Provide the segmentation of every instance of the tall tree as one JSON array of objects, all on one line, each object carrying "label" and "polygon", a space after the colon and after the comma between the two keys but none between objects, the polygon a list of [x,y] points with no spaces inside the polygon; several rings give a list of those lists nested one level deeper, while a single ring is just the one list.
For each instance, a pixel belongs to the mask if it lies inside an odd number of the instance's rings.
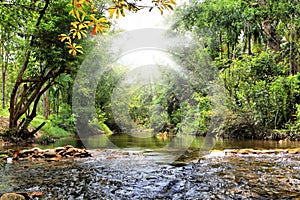
[{"label": "tall tree", "polygon": [[[36,117],[38,104],[43,94],[52,86],[57,83],[58,77],[75,69],[80,58],[73,58],[79,53],[83,53],[81,46],[77,44],[80,40],[88,35],[87,32],[90,30],[92,35],[103,32],[108,29],[110,24],[105,16],[105,12],[109,12],[110,17],[124,15],[126,10],[135,12],[143,8],[147,8],[151,9],[155,7],[161,11],[173,9],[172,5],[176,3],[172,0],[168,1],[161,0],[155,1],[150,6],[138,5],[139,1],[113,1],[112,5],[101,4],[99,5],[90,0],[73,0],[68,5],[66,1],[42,0],[33,1],[29,0],[0,1],[0,11],[3,13],[1,21],[6,29],[12,29],[14,34],[20,41],[18,45],[19,50],[12,53],[12,60],[18,59],[17,65],[19,70],[10,96],[9,121],[9,129],[5,132],[7,137],[16,141],[26,139],[31,137],[45,124],[41,124],[35,131],[29,131],[28,127],[32,120]],[[57,40],[60,34],[60,40],[65,42],[70,51],[65,50],[64,44]],[[69,34],[61,34],[61,33],[69,32]],[[68,13],[72,14],[69,17]]]}]

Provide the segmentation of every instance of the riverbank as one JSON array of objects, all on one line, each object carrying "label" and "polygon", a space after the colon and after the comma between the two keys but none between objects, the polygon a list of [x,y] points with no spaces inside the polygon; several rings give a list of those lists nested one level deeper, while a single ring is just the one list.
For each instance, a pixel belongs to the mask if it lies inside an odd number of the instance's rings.
[{"label": "riverbank", "polygon": [[[44,122],[46,122],[45,126],[35,134],[35,137],[30,139],[26,141],[21,141],[20,144],[22,146],[26,145],[26,143],[29,144],[35,143],[46,144],[52,143],[59,139],[63,137],[71,136],[73,133],[67,131],[62,128],[59,127],[54,125],[51,121],[45,121],[43,117],[41,116],[37,116],[33,121],[29,127],[29,131],[33,131],[35,129],[41,124]],[[9,120],[8,116],[0,116],[0,144],[4,143],[10,145],[15,145],[11,143],[9,142],[11,141],[4,141],[1,135],[3,133],[8,129],[9,125]]]}]

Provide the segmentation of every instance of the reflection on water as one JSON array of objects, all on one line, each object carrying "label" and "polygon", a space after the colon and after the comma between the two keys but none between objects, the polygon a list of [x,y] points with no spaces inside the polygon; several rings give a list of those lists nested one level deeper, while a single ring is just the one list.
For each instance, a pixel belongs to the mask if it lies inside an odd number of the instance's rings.
[{"label": "reflection on water", "polygon": [[[148,133],[139,133],[140,135],[136,135],[128,134],[122,133],[124,134],[102,135],[90,136],[85,138],[69,137],[63,138],[50,145],[41,147],[47,148],[60,146],[64,146],[70,144],[76,147],[84,147],[88,149],[110,148],[133,149],[152,149],[154,150],[171,148],[188,147],[191,149],[200,149],[203,145],[205,137],[196,137],[187,135],[162,138],[154,136]],[[225,139],[218,138],[215,139],[213,149],[224,150],[222,149],[239,148],[268,149],[281,148],[291,148],[300,147],[300,141],[283,141],[261,140],[247,140]]]},{"label": "reflection on water", "polygon": [[[143,132],[145,133],[139,133],[104,135],[100,135],[90,136],[85,138],[71,137],[62,138],[53,144],[46,146],[38,146],[41,148],[51,148],[70,144],[79,148],[86,148],[91,150],[96,149],[125,149],[125,150],[142,152],[144,155],[152,157],[156,163],[171,163],[176,160],[176,164],[184,163],[197,160],[208,152],[200,152],[200,150],[206,141],[204,137],[197,137],[185,135],[184,136],[162,137],[157,137],[151,133]],[[262,149],[291,148],[300,147],[300,142],[294,141],[281,141],[259,140],[247,140],[225,139],[218,138],[214,140],[213,149],[219,150],[228,149],[236,149],[245,148]]]},{"label": "reflection on water", "polygon": [[[203,156],[207,152],[200,151],[203,147],[206,141],[204,137],[197,137],[185,135],[184,136],[162,137],[155,136],[150,132],[142,132],[144,133],[139,133],[104,135],[96,135],[83,138],[74,137],[66,137],[61,139],[50,145],[38,145],[41,149],[51,148],[68,145],[72,145],[79,148],[86,148],[91,150],[96,149],[125,149],[125,150],[142,152],[145,156],[151,156],[158,163],[171,163],[176,160],[177,163],[194,161]],[[226,139],[216,138],[213,142],[212,148],[217,150],[230,149],[250,148],[257,149],[293,148],[300,147],[300,142],[294,141],[281,141],[259,140],[246,140]],[[31,147],[13,147],[19,149],[29,148]],[[12,148],[11,146],[6,148]]]}]

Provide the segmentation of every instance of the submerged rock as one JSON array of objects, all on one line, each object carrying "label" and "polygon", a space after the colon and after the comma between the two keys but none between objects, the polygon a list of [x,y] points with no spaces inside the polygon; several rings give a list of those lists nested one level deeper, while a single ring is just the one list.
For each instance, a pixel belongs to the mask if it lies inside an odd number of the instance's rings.
[{"label": "submerged rock", "polygon": [[22,195],[15,193],[7,193],[3,194],[0,198],[0,200],[25,200],[25,197]]},{"label": "submerged rock", "polygon": [[227,149],[223,151],[225,155],[246,155],[259,154],[257,155],[264,154],[300,154],[300,148],[292,148],[290,149],[270,149],[266,150],[248,149]]}]

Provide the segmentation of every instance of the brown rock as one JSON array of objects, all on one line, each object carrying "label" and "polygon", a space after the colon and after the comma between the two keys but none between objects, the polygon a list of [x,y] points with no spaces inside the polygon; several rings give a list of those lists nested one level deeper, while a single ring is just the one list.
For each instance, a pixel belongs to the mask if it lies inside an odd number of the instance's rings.
[{"label": "brown rock", "polygon": [[106,159],[116,159],[118,157],[114,156],[107,156]]},{"label": "brown rock", "polygon": [[19,194],[13,193],[7,193],[3,194],[0,198],[0,200],[25,200],[25,197]]},{"label": "brown rock", "polygon": [[242,154],[248,154],[251,152],[249,151],[253,149],[241,149],[237,151],[239,152],[237,153]]},{"label": "brown rock", "polygon": [[71,145],[68,145],[63,148],[67,149],[72,148],[74,149],[75,148]]},{"label": "brown rock", "polygon": [[46,161],[50,162],[53,161],[59,161],[61,157],[52,157],[50,158],[46,158]]},{"label": "brown rock", "polygon": [[44,156],[47,158],[56,157],[57,155],[55,150],[53,149],[47,149],[46,151],[45,149]]},{"label": "brown rock", "polygon": [[69,155],[70,156],[74,154],[75,150],[75,148],[73,147],[69,147],[71,148],[67,148],[67,150],[63,152],[62,156],[63,155],[64,156]]},{"label": "brown rock", "polygon": [[300,152],[300,148],[296,148],[294,149],[289,149],[288,152],[290,154],[299,154]]},{"label": "brown rock", "polygon": [[22,158],[28,157],[28,156],[33,154],[35,152],[32,150],[21,150],[19,153],[19,157]]},{"label": "brown rock", "polygon": [[36,147],[31,150],[34,152],[34,155],[39,155],[44,151],[41,149]]},{"label": "brown rock", "polygon": [[54,149],[56,153],[58,153],[65,150],[65,148],[63,147],[58,147]]}]

